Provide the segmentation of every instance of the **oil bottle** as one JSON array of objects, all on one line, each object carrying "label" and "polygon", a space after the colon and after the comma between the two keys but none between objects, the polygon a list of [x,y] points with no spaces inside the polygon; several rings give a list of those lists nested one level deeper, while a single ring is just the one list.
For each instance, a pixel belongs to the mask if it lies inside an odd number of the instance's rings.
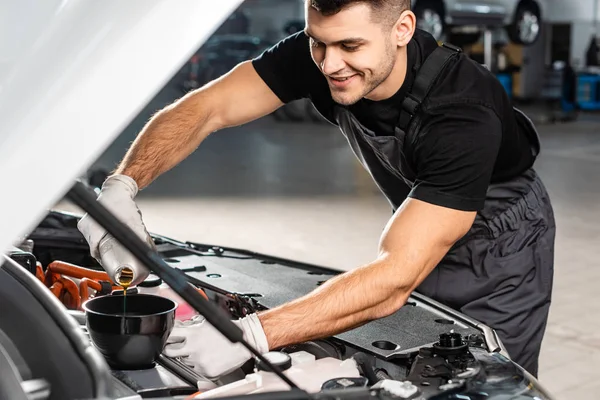
[{"label": "oil bottle", "polygon": [[[149,270],[135,257],[115,239],[111,235],[107,235],[99,244],[100,254],[103,268],[114,282],[120,285],[120,281],[122,276],[129,282],[127,286],[136,285],[144,281],[149,276]],[[124,276],[123,271],[128,271]]]}]

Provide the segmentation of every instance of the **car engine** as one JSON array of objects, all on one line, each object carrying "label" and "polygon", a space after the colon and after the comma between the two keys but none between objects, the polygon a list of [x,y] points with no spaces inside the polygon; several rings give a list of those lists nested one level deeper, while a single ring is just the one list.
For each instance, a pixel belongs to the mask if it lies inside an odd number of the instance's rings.
[{"label": "car engine", "polygon": [[[550,399],[537,382],[508,358],[494,331],[432,300],[414,293],[404,307],[393,315],[333,337],[298,344],[267,353],[265,357],[301,388],[310,393],[325,393],[331,390],[346,392],[359,388],[368,388],[401,399],[468,399],[491,398]],[[243,250],[179,241],[152,234],[158,252],[165,262],[176,269],[210,301],[219,306],[234,320],[253,312],[270,308],[304,295],[339,272],[321,267],[280,259]],[[81,305],[91,297],[123,295],[121,288],[112,284],[107,275],[90,255],[87,244],[76,227],[79,216],[53,211],[20,243],[8,253],[9,257],[45,286],[79,324],[80,330],[86,334],[86,317]],[[211,398],[254,394],[285,390],[289,387],[264,365],[252,359],[239,369],[216,380],[210,380],[200,375],[183,360],[161,355],[153,366],[138,370],[111,370],[111,399],[158,398]],[[147,293],[171,298],[177,302],[176,323],[183,324],[200,316],[158,277],[151,274],[144,282],[126,293]]]}]

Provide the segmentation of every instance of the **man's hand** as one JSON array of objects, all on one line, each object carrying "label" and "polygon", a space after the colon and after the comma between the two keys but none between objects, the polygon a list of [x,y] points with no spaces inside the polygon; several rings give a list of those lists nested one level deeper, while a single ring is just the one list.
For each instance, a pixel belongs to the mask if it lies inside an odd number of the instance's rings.
[{"label": "man's hand", "polygon": [[[90,246],[90,253],[110,274],[115,272],[119,266],[127,266],[134,271],[133,285],[140,283],[148,276],[149,271],[120,244],[86,213],[78,223],[78,228]],[[141,214],[134,200],[138,190],[136,183],[132,178],[124,175],[113,175],[106,179],[97,200],[117,217],[121,221],[135,232],[137,236],[153,248],[154,244],[143,223]],[[112,275],[110,279],[116,279]]]},{"label": "man's hand", "polygon": [[383,233],[380,243],[378,257],[371,263],[334,277],[306,296],[270,310],[258,314],[271,349],[334,335],[362,325],[370,321],[388,316],[402,307],[410,295],[438,264],[455,242],[465,235],[473,223],[476,213],[451,209],[408,198],[390,220]]},{"label": "man's hand", "polygon": [[[201,375],[210,379],[215,379],[240,367],[253,356],[240,342],[233,344],[207,321],[201,317],[196,317],[189,323],[181,323],[173,329],[163,353],[170,357],[182,357],[182,361],[194,369]],[[244,318],[233,322],[243,331],[244,339],[262,354],[269,352],[266,336],[256,314],[252,314]]]}]

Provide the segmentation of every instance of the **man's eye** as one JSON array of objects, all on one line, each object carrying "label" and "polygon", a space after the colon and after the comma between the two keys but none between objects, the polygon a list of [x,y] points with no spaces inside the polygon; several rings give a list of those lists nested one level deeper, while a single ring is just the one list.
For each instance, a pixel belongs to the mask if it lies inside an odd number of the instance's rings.
[{"label": "man's eye", "polygon": [[312,47],[318,47],[321,43],[311,38],[310,41],[311,48]]},{"label": "man's eye", "polygon": [[342,43],[342,48],[347,51],[354,51],[358,50],[360,46],[351,46],[343,44]]}]

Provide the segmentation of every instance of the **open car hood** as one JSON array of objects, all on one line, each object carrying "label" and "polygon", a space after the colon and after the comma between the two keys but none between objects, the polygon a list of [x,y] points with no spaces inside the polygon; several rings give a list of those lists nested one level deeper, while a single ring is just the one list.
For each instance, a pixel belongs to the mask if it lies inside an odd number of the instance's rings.
[{"label": "open car hood", "polygon": [[[215,2],[192,0],[107,0],[97,1],[75,0],[0,0],[0,119],[3,123],[0,138],[0,185],[3,195],[2,212],[3,226],[0,232],[0,245],[4,250],[32,228],[71,187],[77,177],[81,175],[202,44],[243,0],[222,0]],[[46,154],[52,154],[51,159],[43,159]]]}]

